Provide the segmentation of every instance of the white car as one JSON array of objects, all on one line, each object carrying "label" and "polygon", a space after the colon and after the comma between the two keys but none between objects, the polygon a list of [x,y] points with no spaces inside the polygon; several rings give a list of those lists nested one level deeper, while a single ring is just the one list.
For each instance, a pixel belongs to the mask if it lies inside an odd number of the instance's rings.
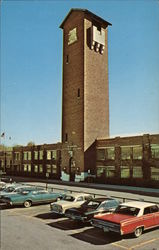
[{"label": "white car", "polygon": [[71,194],[66,194],[62,199],[56,202],[50,204],[50,211],[54,213],[61,214],[61,215],[65,214],[65,211],[66,209],[76,207],[76,208],[81,206],[86,200],[88,200],[92,199],[92,196],[90,194],[80,193],[69,193]]},{"label": "white car", "polygon": [[0,190],[4,188],[6,185],[6,183],[2,181],[0,181]]}]

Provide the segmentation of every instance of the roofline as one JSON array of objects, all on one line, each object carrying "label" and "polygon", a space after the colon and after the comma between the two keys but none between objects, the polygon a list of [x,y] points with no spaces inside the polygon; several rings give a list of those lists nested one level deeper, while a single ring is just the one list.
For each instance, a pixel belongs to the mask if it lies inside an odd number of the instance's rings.
[{"label": "roofline", "polygon": [[110,26],[113,25],[100,17],[96,15],[90,11],[86,9],[75,8],[71,8],[71,9],[63,21],[59,27],[62,29],[63,29],[64,23],[65,23],[67,19],[70,15],[72,12],[73,11],[81,11],[92,16],[96,19],[98,19],[96,20],[106,24],[107,26],[110,25]]}]

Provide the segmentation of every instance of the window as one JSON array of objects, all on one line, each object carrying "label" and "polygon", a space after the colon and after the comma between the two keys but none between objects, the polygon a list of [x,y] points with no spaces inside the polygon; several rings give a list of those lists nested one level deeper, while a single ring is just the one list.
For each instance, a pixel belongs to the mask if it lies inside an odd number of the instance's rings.
[{"label": "window", "polygon": [[115,175],[115,166],[106,166],[106,177],[114,177]]},{"label": "window", "polygon": [[39,159],[42,160],[43,158],[43,151],[41,149],[39,152]]},{"label": "window", "polygon": [[143,178],[143,174],[142,167],[140,166],[133,166],[133,178]]},{"label": "window", "polygon": [[105,176],[106,172],[105,171],[105,166],[97,166],[97,177]]},{"label": "window", "polygon": [[131,148],[130,147],[126,147],[122,146],[121,149],[121,156],[122,160],[129,159],[131,158]]},{"label": "window", "polygon": [[68,140],[68,134],[66,132],[65,137],[65,142],[69,141]]},{"label": "window", "polygon": [[56,165],[52,165],[52,172],[53,174],[57,174],[57,166]]},{"label": "window", "polygon": [[70,63],[69,62],[69,55],[66,55],[66,64]]},{"label": "window", "polygon": [[97,160],[105,160],[105,149],[97,149]]},{"label": "window", "polygon": [[47,164],[46,167],[46,171],[47,173],[51,173],[52,172],[51,169],[51,165]]},{"label": "window", "polygon": [[43,173],[43,165],[41,163],[39,166],[39,173]]},{"label": "window", "polygon": [[120,167],[121,173],[121,178],[129,178],[130,176],[130,170],[129,166],[122,166]]},{"label": "window", "polygon": [[15,152],[15,160],[18,160],[16,161],[20,160],[20,152]]},{"label": "window", "polygon": [[37,160],[38,160],[38,151],[34,151],[34,159]]},{"label": "window", "polygon": [[106,157],[107,159],[111,159],[114,160],[115,158],[115,151],[114,147],[109,147],[107,148],[106,149]]},{"label": "window", "polygon": [[34,165],[34,172],[37,173],[38,173],[38,165]]},{"label": "window", "polygon": [[80,88],[78,88],[77,97],[80,97]]},{"label": "window", "polygon": [[31,160],[31,151],[24,151],[23,154],[24,160]]},{"label": "window", "polygon": [[155,167],[151,167],[151,179],[155,180],[159,180],[159,168]]},{"label": "window", "polygon": [[151,144],[151,154],[152,158],[159,158],[159,144]]},{"label": "window", "polygon": [[31,172],[31,164],[24,164],[23,167],[24,172]]},{"label": "window", "polygon": [[142,153],[143,155],[142,150],[142,146],[134,146],[133,149],[133,159],[142,159]]},{"label": "window", "polygon": [[84,199],[82,196],[80,197],[79,198],[78,196],[77,201],[83,201]]},{"label": "window", "polygon": [[48,160],[55,159],[56,161],[56,150],[47,150],[47,158]]}]

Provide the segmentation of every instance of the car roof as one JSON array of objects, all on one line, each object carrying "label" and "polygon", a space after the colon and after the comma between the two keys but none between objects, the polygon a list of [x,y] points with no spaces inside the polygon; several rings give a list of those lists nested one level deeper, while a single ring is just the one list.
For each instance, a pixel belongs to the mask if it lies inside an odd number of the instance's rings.
[{"label": "car roof", "polygon": [[70,193],[66,193],[66,195],[75,197],[75,198],[79,196],[89,196],[91,194],[81,193],[75,193],[77,192],[73,193],[74,192]]},{"label": "car roof", "polygon": [[127,207],[132,207],[141,208],[139,209],[151,206],[156,205],[155,203],[146,202],[142,201],[131,201],[129,202],[128,202],[120,204],[120,205],[129,206]]}]

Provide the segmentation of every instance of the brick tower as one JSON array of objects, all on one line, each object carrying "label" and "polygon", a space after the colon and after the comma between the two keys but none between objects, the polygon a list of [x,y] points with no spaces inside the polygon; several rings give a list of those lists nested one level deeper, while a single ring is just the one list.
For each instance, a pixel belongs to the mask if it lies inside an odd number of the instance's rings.
[{"label": "brick tower", "polygon": [[62,180],[73,180],[77,181],[84,180],[90,172],[93,173],[95,159],[92,159],[92,153],[94,149],[93,145],[96,138],[109,137],[109,102],[108,79],[108,50],[107,27],[111,24],[87,10],[83,9],[71,9],[70,11],[60,26],[63,30],[63,86],[62,109],[62,141],[63,145],[62,156]]}]

